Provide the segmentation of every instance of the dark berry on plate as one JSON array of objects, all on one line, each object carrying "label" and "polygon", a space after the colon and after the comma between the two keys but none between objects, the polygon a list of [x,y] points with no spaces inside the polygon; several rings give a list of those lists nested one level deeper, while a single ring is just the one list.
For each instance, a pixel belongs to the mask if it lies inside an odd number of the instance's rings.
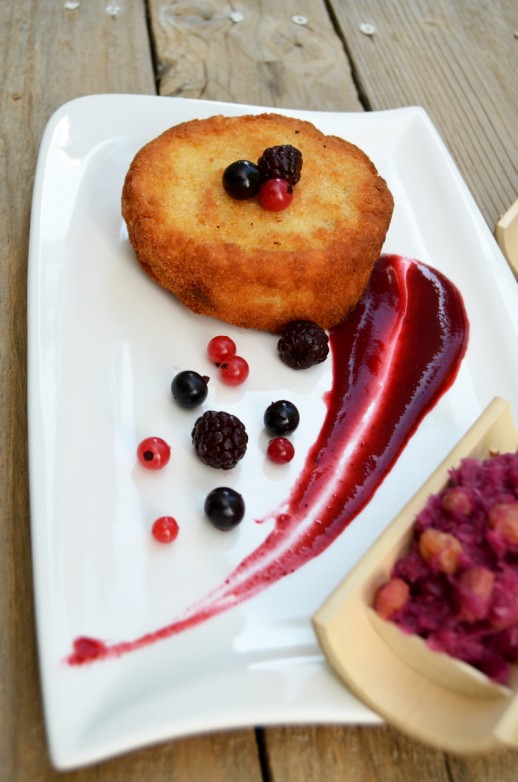
[{"label": "dark berry on plate", "polygon": [[243,423],[235,416],[223,411],[207,411],[196,420],[192,432],[192,441],[197,455],[203,463],[212,467],[226,470],[231,469],[243,458],[247,448],[248,436]]},{"label": "dark berry on plate", "polygon": [[287,324],[283,330],[277,347],[281,359],[285,364],[294,369],[304,369],[325,361],[329,352],[329,342],[327,332],[314,322],[305,320],[296,320]]},{"label": "dark berry on plate", "polygon": [[225,487],[218,487],[210,492],[207,496],[204,505],[204,510],[207,517],[212,524],[217,528],[223,531],[231,530],[238,525],[244,517],[245,509],[245,504],[243,498],[238,492],[231,488]]},{"label": "dark berry on plate", "polygon": [[137,448],[137,457],[141,465],[150,470],[158,470],[162,468],[169,462],[171,450],[170,446],[161,438],[157,437],[148,437],[141,441]]},{"label": "dark berry on plate", "polygon": [[291,145],[287,144],[286,145],[274,146],[267,148],[259,159],[258,168],[263,182],[268,179],[284,179],[292,186],[296,185],[300,178],[302,166],[302,155],[300,151]]},{"label": "dark berry on plate", "polygon": [[279,436],[288,435],[295,431],[299,424],[300,418],[299,412],[295,405],[289,401],[285,400],[279,400],[269,405],[264,414],[264,423],[265,427],[269,433],[275,436]]},{"label": "dark berry on plate", "polygon": [[153,536],[157,542],[168,544],[174,541],[178,535],[179,531],[179,527],[177,522],[173,517],[167,516],[163,516],[157,519],[156,519],[152,526],[151,531]]},{"label": "dark berry on plate", "polygon": [[277,464],[284,464],[288,463],[293,459],[295,452],[294,446],[291,441],[284,437],[276,437],[269,442],[267,449],[267,455],[271,461]]},{"label": "dark berry on plate", "polygon": [[293,198],[293,188],[286,180],[280,179],[269,179],[261,187],[259,193],[259,202],[264,209],[277,212],[286,209],[290,204]]},{"label": "dark berry on plate", "polygon": [[207,348],[207,354],[210,360],[211,361],[216,364],[220,364],[236,354],[236,344],[231,338],[225,335],[219,335],[212,338],[209,342]]},{"label": "dark berry on plate", "polygon": [[174,377],[171,386],[171,391],[174,398],[179,405],[185,408],[193,408],[198,406],[204,402],[207,396],[209,378],[194,371],[187,370],[179,373]]},{"label": "dark berry on plate", "polygon": [[238,160],[229,165],[224,171],[222,179],[222,183],[225,190],[229,195],[236,199],[242,200],[250,198],[258,194],[261,183],[261,178],[258,167],[250,161],[244,160]]},{"label": "dark berry on plate", "polygon": [[249,366],[246,360],[240,356],[235,355],[230,357],[219,365],[218,373],[221,380],[226,384],[231,386],[235,386],[239,385],[245,381],[249,374]]}]

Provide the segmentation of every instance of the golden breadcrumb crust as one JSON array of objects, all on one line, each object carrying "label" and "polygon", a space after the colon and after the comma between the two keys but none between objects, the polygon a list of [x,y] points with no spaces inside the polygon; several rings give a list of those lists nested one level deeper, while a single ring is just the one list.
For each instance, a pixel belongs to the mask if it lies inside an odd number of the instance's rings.
[{"label": "golden breadcrumb crust", "polygon": [[[368,157],[357,147],[340,138],[323,134],[310,123],[270,113],[189,121],[171,128],[143,147],[135,157],[126,176],[122,196],[122,212],[137,259],[148,274],[163,287],[171,291],[191,310],[238,326],[276,332],[292,319],[311,319],[326,329],[341,321],[361,297],[381,248],[393,213],[392,194]],[[266,147],[290,143],[301,151],[303,159],[302,176],[295,188],[292,204],[281,213],[262,209],[256,198],[240,201],[228,196],[222,185],[222,172],[231,163],[242,158],[256,162]]]}]

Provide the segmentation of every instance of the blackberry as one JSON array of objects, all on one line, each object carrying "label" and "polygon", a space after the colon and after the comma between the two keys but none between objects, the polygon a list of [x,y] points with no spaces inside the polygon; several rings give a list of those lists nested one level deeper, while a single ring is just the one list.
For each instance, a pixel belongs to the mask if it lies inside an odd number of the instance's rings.
[{"label": "blackberry", "polygon": [[280,357],[285,364],[294,369],[304,369],[322,362],[326,359],[329,352],[329,343],[327,333],[313,321],[297,320],[286,325],[277,346]]},{"label": "blackberry", "polygon": [[300,151],[291,145],[281,145],[267,148],[259,159],[257,166],[263,181],[277,178],[286,180],[292,187],[300,180],[302,165],[302,155]]},{"label": "blackberry", "polygon": [[212,467],[227,470],[233,468],[245,454],[248,440],[248,436],[244,425],[237,417],[223,411],[207,411],[196,420],[192,432],[192,442],[198,457],[203,463]]}]

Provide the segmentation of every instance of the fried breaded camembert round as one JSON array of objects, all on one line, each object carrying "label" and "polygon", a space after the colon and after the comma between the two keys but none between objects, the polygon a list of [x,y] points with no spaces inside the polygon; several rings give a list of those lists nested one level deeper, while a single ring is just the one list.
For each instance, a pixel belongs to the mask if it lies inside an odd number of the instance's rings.
[{"label": "fried breaded camembert round", "polygon": [[[188,121],[171,128],[139,150],[126,175],[122,196],[122,212],[137,259],[151,278],[174,294],[191,310],[242,327],[275,332],[294,319],[309,319],[327,329],[341,321],[360,299],[380,252],[392,216],[393,200],[387,185],[364,152],[341,138],[325,135],[309,122],[270,113],[232,117],[215,116],[208,119]],[[293,189],[293,202],[281,213],[263,209],[257,198],[238,200],[229,195],[222,186],[222,174],[228,165],[242,158],[256,163],[267,147],[289,144],[301,150],[303,162],[301,179]]]}]

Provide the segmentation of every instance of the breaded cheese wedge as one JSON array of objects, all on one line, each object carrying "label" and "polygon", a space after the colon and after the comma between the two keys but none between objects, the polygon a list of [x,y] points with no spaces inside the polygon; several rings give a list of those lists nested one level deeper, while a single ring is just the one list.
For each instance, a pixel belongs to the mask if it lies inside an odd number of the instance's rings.
[{"label": "breaded cheese wedge", "polygon": [[[309,122],[270,113],[232,117],[214,116],[208,119],[190,121],[174,126],[144,146],[136,155],[126,175],[122,196],[122,213],[136,257],[150,277],[173,294],[191,310],[241,327],[276,332],[293,319],[309,319],[327,329],[341,321],[360,299],[383,244],[393,211],[393,198],[384,179],[379,176],[372,162],[358,147],[338,137],[325,135]],[[303,164],[301,179],[294,188],[293,202],[282,212],[264,210],[256,199],[238,200],[229,196],[221,184],[224,169],[240,158],[256,163],[266,148],[290,143],[302,152]]]}]

